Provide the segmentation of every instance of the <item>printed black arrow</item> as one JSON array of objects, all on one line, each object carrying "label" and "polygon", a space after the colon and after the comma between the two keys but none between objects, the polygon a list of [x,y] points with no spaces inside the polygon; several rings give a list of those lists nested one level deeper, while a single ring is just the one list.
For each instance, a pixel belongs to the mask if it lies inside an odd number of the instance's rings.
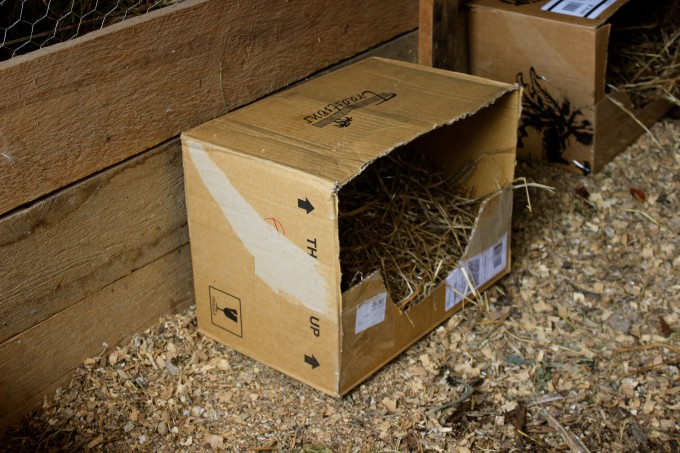
[{"label": "printed black arrow", "polygon": [[311,357],[305,354],[304,359],[307,364],[311,365],[312,369],[313,369],[319,366],[319,362],[318,361],[313,354]]},{"label": "printed black arrow", "polygon": [[314,211],[314,207],[312,204],[308,199],[308,198],[303,199],[305,200],[299,199],[298,200],[298,208],[304,209],[308,215],[313,209]]}]

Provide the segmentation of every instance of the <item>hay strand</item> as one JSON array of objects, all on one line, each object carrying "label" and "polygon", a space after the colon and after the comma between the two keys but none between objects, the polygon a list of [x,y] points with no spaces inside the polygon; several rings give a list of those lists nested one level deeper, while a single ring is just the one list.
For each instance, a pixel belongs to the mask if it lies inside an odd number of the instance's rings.
[{"label": "hay strand", "polygon": [[616,89],[627,93],[636,108],[642,108],[651,101],[663,99],[680,107],[680,7],[672,0],[661,0],[654,2],[634,2],[623,8],[615,17],[612,23],[607,80]]}]

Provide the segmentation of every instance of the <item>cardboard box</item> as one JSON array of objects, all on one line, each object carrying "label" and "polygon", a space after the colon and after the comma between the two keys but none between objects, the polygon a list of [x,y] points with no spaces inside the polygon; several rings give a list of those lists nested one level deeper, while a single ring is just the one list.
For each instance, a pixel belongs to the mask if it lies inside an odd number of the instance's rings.
[{"label": "cardboard box", "polygon": [[[470,73],[502,81],[518,81],[524,84],[524,102],[518,149],[519,157],[546,162],[577,172],[599,171],[610,160],[644,131],[631,115],[605,96],[607,60],[612,18],[616,13],[623,14],[622,8],[629,0],[590,1],[586,0],[546,0],[518,5],[497,0],[471,0],[468,13]],[[663,101],[651,103],[637,111],[626,96],[619,93],[614,98],[648,127],[668,112],[670,104]]]},{"label": "cardboard box", "polygon": [[448,284],[441,284],[427,299],[403,313],[392,303],[378,272],[348,290],[341,293],[341,264],[339,258],[338,204],[344,185],[381,157],[405,144],[428,153],[449,172],[470,169],[466,185],[476,197],[488,196],[480,211],[462,263],[483,289],[508,272],[512,190],[506,186],[513,180],[517,124],[520,113],[520,87],[405,63],[373,58],[336,71],[294,87],[185,132],[182,137],[186,193],[199,330],[206,335],[329,394],[338,396],[347,392],[452,314],[462,298],[456,291],[469,294],[461,268],[449,270]]}]

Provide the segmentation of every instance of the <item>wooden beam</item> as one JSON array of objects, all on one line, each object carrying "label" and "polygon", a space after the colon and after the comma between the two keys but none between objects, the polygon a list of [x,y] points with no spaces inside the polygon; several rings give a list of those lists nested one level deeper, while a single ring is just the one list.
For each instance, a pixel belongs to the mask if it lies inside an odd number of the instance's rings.
[{"label": "wooden beam", "polygon": [[432,66],[432,59],[433,39],[434,25],[433,21],[434,7],[435,0],[419,0],[419,22],[418,37],[419,41],[418,48],[418,63],[427,66]]},{"label": "wooden beam", "polygon": [[0,344],[0,431],[39,403],[45,394],[53,391],[68,378],[84,358],[102,353],[105,344],[114,345],[129,336],[129,332],[140,331],[157,320],[160,316],[186,308],[193,299],[193,289],[188,244],[161,257],[152,263],[113,283],[43,322]]},{"label": "wooden beam", "polygon": [[319,0],[312,2],[253,0],[246,2],[218,0],[189,0],[119,23],[69,42],[58,44],[0,63],[0,185],[0,215],[178,135],[181,131],[197,125],[378,44],[417,27],[418,6],[416,0],[376,0],[369,2]]},{"label": "wooden beam", "polygon": [[419,21],[419,63],[439,68],[465,72],[467,67],[466,30],[464,13],[461,9],[463,5],[461,0],[420,0],[419,7],[420,12]]},{"label": "wooden beam", "polygon": [[180,141],[176,139],[71,186],[27,208],[0,218],[0,340],[4,341],[88,297],[102,288],[142,267],[188,242],[182,172]]}]

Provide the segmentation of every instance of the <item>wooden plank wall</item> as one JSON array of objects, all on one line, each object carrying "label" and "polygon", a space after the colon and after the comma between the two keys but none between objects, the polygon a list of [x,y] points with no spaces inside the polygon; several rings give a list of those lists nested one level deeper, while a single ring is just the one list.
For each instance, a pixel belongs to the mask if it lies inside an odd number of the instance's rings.
[{"label": "wooden plank wall", "polygon": [[170,312],[188,307],[193,296],[178,133],[354,56],[372,54],[416,61],[418,6],[416,0],[376,0],[372,2],[316,2],[189,0],[178,5],[135,18],[74,40],[0,63],[0,210],[0,431],[39,403],[44,395],[67,382],[73,370],[84,358],[102,352],[104,343],[112,346]]},{"label": "wooden plank wall", "polygon": [[0,115],[3,119],[0,136],[0,212],[5,212],[107,167],[178,134],[184,130],[251,101],[366,49],[417,27],[417,3],[413,0],[376,0],[369,2],[319,0],[312,2],[191,0],[126,21],[74,40],[0,63]]}]

